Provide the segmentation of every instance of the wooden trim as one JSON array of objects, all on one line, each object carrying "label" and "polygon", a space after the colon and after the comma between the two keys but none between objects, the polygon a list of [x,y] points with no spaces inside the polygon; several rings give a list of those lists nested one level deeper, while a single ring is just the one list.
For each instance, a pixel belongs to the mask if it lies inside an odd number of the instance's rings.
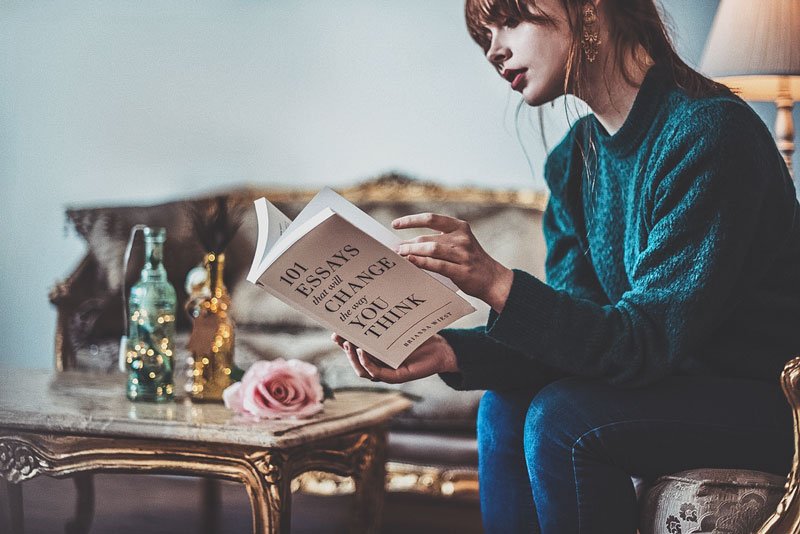
[{"label": "wooden trim", "polygon": [[[527,190],[491,189],[471,186],[449,187],[430,182],[416,180],[399,174],[389,173],[351,187],[336,188],[337,192],[354,203],[378,202],[383,203],[430,201],[439,202],[455,202],[502,206],[511,206],[528,208],[538,211],[544,211],[548,198],[548,193],[544,190]],[[272,202],[308,201],[317,193],[318,189],[256,188],[248,188],[231,194],[249,199],[265,196]]]},{"label": "wooden trim", "polygon": [[781,376],[781,385],[793,412],[794,443],[795,449],[791,470],[787,478],[785,493],[776,510],[758,531],[758,534],[775,534],[796,533],[800,532],[800,394],[800,356],[789,361],[785,366]]},{"label": "wooden trim", "polygon": [[68,322],[74,307],[73,301],[72,289],[92,261],[88,253],[81,260],[77,266],[67,278],[53,286],[49,293],[49,300],[56,308],[57,317],[54,344],[54,361],[55,369],[59,372],[76,368],[76,355],[71,349],[71,344],[68,338]]}]

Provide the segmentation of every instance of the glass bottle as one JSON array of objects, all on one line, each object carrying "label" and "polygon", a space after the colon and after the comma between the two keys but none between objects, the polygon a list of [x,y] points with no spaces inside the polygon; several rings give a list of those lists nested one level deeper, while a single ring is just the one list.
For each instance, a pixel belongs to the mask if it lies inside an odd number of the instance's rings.
[{"label": "glass bottle", "polygon": [[225,256],[222,252],[218,253],[210,252],[204,256],[203,265],[206,271],[205,285],[198,298],[190,303],[189,312],[193,319],[193,328],[188,347],[191,354],[189,358],[188,380],[185,387],[186,391],[193,400],[206,401],[221,401],[223,390],[233,383],[231,375],[234,364],[234,324],[230,314],[231,299],[223,279]]},{"label": "glass bottle", "polygon": [[131,401],[150,401],[159,402],[171,400],[174,394],[173,374],[176,302],[176,291],[168,280],[163,261],[163,247],[166,237],[165,228],[145,227],[143,231],[145,242],[145,264],[141,272],[140,279],[131,289],[129,303],[129,326],[126,361],[128,371],[127,396]]}]

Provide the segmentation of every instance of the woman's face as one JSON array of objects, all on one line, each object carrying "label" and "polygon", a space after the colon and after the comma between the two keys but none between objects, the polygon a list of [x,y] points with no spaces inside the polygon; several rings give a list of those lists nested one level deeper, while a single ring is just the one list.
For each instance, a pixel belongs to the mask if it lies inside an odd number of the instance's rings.
[{"label": "woman's face", "polygon": [[487,59],[497,68],[501,76],[509,82],[513,90],[520,92],[524,101],[533,106],[540,105],[553,100],[564,93],[564,84],[569,47],[572,39],[566,20],[566,14],[559,0],[539,0],[535,5],[552,19],[553,23],[539,23],[510,19],[500,23],[487,26],[486,35],[491,42],[486,54]]}]

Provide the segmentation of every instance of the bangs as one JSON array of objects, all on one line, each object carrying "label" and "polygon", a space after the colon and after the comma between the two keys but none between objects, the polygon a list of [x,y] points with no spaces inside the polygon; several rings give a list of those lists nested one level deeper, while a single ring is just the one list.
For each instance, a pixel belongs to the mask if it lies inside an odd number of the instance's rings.
[{"label": "bangs", "polygon": [[509,19],[539,23],[553,23],[552,19],[535,5],[535,0],[466,0],[465,7],[465,15],[468,32],[473,40],[484,50],[488,50],[491,41],[487,33],[487,25],[501,25]]}]

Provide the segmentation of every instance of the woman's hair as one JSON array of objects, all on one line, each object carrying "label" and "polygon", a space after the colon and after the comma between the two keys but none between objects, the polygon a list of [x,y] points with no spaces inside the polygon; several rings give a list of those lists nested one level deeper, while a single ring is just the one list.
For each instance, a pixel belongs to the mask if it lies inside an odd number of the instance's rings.
[{"label": "woman's hair", "polygon": [[[687,65],[677,54],[654,0],[606,0],[604,13],[608,16],[610,33],[615,52],[614,63],[621,67],[623,76],[627,82],[635,85],[632,75],[627,69],[626,54],[641,62],[647,60],[634,54],[638,46],[642,47],[655,62],[667,67],[677,85],[693,98],[726,92],[726,87],[705,77]],[[502,24],[510,19],[552,25],[556,23],[552,16],[541,10],[534,0],[466,0],[465,13],[468,30],[474,41],[486,51],[490,45],[485,29],[488,24]],[[584,30],[583,8],[589,0],[560,0],[567,15],[567,21],[572,38],[568,54],[564,84],[564,93],[570,92],[581,99],[586,95],[585,77],[586,61],[582,53],[581,42]]]}]

